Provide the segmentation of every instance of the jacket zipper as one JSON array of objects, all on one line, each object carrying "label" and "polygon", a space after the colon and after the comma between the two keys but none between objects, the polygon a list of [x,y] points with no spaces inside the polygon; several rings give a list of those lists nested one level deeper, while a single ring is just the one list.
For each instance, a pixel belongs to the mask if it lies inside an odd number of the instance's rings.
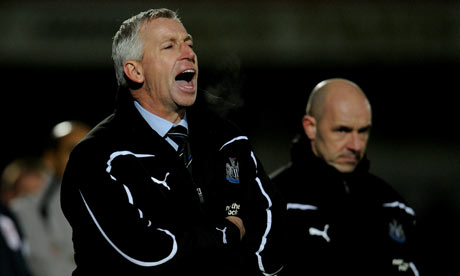
[{"label": "jacket zipper", "polygon": [[200,200],[200,204],[201,202],[203,205],[204,201],[204,198],[200,187],[197,187],[196,190],[198,194]]},{"label": "jacket zipper", "polygon": [[348,194],[350,193],[350,189],[348,184],[346,180],[343,180],[344,190],[345,188],[345,193]]},{"label": "jacket zipper", "polygon": [[196,184],[193,178],[192,169],[192,164],[190,164],[190,165],[187,169],[188,171],[193,184],[198,194],[199,199],[201,204],[205,203],[204,202],[204,197],[200,187]]}]

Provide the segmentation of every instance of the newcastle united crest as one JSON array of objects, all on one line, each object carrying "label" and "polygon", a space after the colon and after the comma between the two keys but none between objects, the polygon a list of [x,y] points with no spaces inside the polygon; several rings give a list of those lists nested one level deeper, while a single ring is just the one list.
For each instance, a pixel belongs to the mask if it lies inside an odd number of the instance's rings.
[{"label": "newcastle united crest", "polygon": [[228,163],[226,163],[226,178],[229,182],[237,184],[240,182],[239,177],[239,165],[238,161],[234,158],[230,157]]},{"label": "newcastle united crest", "polygon": [[394,240],[401,243],[405,242],[406,238],[402,225],[400,224],[395,220],[392,221],[394,222],[390,222],[389,225],[389,236]]}]

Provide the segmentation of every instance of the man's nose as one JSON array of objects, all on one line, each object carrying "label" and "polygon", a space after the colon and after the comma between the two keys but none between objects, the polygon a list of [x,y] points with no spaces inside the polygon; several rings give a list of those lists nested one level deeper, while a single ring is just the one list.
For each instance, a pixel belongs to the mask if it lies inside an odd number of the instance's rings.
[{"label": "man's nose", "polygon": [[192,48],[187,44],[183,44],[181,47],[181,58],[184,59],[191,60],[189,61],[195,62],[196,58],[196,55]]},{"label": "man's nose", "polygon": [[361,151],[363,147],[364,143],[364,142],[360,136],[359,133],[355,132],[351,132],[353,133],[350,133],[349,140],[348,139],[347,147],[351,150],[355,152]]}]

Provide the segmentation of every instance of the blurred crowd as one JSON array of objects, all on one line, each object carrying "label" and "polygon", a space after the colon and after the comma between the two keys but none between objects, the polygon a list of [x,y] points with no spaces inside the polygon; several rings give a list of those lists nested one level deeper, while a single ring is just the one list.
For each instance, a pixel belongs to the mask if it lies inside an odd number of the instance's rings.
[{"label": "blurred crowd", "polygon": [[75,267],[70,226],[65,219],[60,206],[60,184],[69,155],[72,149],[89,131],[90,127],[83,122],[75,121],[63,121],[54,126],[51,130],[46,147],[41,156],[23,156],[11,161],[2,171],[0,187],[0,275],[57,276],[70,275]]}]

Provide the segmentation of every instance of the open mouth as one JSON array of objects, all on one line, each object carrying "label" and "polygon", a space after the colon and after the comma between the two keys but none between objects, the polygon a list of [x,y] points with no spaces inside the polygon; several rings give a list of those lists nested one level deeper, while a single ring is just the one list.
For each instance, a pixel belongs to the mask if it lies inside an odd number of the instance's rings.
[{"label": "open mouth", "polygon": [[193,78],[194,80],[196,74],[196,70],[192,69],[187,69],[180,73],[175,77],[175,80],[178,86],[182,91],[187,92],[195,92],[195,85],[193,81]]},{"label": "open mouth", "polygon": [[189,69],[187,70],[186,70],[177,75],[175,79],[177,81],[184,81],[188,83],[192,80],[196,73],[195,70]]}]

